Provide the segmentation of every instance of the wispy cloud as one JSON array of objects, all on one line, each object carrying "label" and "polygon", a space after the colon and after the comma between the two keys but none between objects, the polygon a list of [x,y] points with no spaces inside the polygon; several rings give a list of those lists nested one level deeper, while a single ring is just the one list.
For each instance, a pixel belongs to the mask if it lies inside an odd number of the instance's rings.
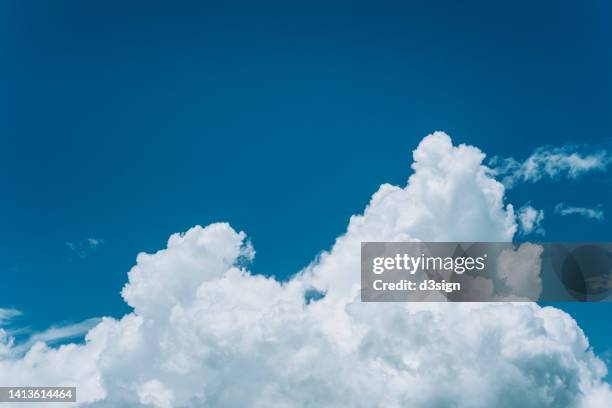
[{"label": "wispy cloud", "polygon": [[530,205],[525,205],[519,209],[517,216],[520,230],[521,234],[526,235],[534,232],[538,234],[543,235],[545,232],[541,224],[544,218],[544,211],[536,209]]},{"label": "wispy cloud", "polygon": [[7,327],[10,325],[12,319],[21,315],[21,312],[15,309],[11,308],[0,308],[0,361],[4,357],[13,355],[15,346],[14,338],[13,336]]},{"label": "wispy cloud", "polygon": [[[16,356],[22,355],[37,343],[44,343],[50,345],[55,345],[60,344],[65,341],[74,340],[85,335],[87,332],[100,323],[101,318],[90,318],[81,322],[62,325],[54,325],[43,331],[35,332],[29,327],[23,327],[15,329],[8,329],[4,330],[0,328],[0,355],[5,354]],[[20,341],[16,340],[18,335],[26,339]],[[15,316],[22,314],[18,313]],[[1,347],[4,343],[4,348]]]},{"label": "wispy cloud", "polygon": [[70,340],[82,336],[99,323],[102,319],[98,318],[91,318],[80,322],[71,324],[51,326],[51,327],[43,331],[32,334],[22,346],[25,349],[29,349],[34,344],[40,342],[51,344],[60,342],[64,340]]},{"label": "wispy cloud", "polygon": [[66,242],[66,246],[70,251],[74,253],[79,257],[83,259],[95,252],[98,251],[101,246],[105,244],[105,239],[90,237],[80,241],[70,241]]},{"label": "wispy cloud", "polygon": [[563,177],[571,179],[576,179],[588,172],[595,171],[606,171],[608,165],[612,160],[610,154],[603,149],[588,153],[581,152],[582,148],[573,144],[561,147],[541,147],[537,149],[525,160],[521,162],[511,157],[509,158],[493,157],[489,163],[494,175],[500,177],[506,188],[511,188],[518,183],[525,182],[533,183],[545,179],[557,179]]},{"label": "wispy cloud", "polygon": [[564,203],[558,203],[555,207],[555,213],[559,214],[563,216],[572,215],[578,215],[590,219],[603,220],[604,216],[604,212],[599,208],[595,208],[577,207],[565,205]]},{"label": "wispy cloud", "polygon": [[92,248],[97,248],[105,243],[106,242],[102,239],[96,238],[87,238],[87,242],[91,249]]},{"label": "wispy cloud", "polygon": [[12,308],[8,309],[4,309],[0,308],[0,326],[7,323],[14,318],[21,315],[21,312],[17,310]]}]

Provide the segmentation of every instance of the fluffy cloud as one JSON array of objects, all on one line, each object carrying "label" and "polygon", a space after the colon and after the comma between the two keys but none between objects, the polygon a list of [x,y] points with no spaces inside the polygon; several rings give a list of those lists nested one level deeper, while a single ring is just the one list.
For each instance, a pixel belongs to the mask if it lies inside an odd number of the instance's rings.
[{"label": "fluffy cloud", "polygon": [[[4,385],[77,385],[81,404],[98,407],[245,407],[347,406],[476,407],[605,407],[612,397],[610,387],[602,381],[607,368],[589,349],[585,336],[570,316],[558,310],[530,304],[361,303],[359,299],[359,254],[361,241],[427,240],[510,241],[517,229],[512,205],[504,205],[504,186],[490,177],[490,170],[481,164],[485,155],[474,146],[454,146],[446,134],[437,132],[425,138],[414,152],[413,174],[405,187],[383,185],[373,196],[363,214],[351,217],[346,233],[338,238],[332,248],[286,282],[250,274],[244,266],[255,255],[245,236],[222,222],[171,236],[166,248],[156,253],[139,255],[121,295],[134,311],[118,320],[105,318],[87,334],[85,345],[70,344],[54,348],[38,342],[20,358],[0,358],[0,382]],[[307,302],[304,295],[314,289],[326,295],[319,300]],[[521,288],[522,279],[507,276],[513,286]],[[538,249],[525,247],[530,254]]]},{"label": "fluffy cloud", "polygon": [[555,179],[564,176],[571,179],[575,179],[588,172],[595,171],[605,171],[611,159],[607,151],[601,150],[591,153],[585,154],[578,151],[578,147],[570,145],[558,148],[549,148],[543,147],[539,148],[522,163],[512,158],[504,158],[494,157],[490,163],[493,168],[493,173],[502,178],[504,184],[508,189],[521,182],[536,182],[546,178]]},{"label": "fluffy cloud", "polygon": [[519,209],[517,216],[519,222],[520,232],[525,235],[529,234],[533,232],[540,234],[544,234],[544,229],[540,226],[544,218],[544,210],[538,210],[533,207],[529,205],[525,205]]},{"label": "fluffy cloud", "polygon": [[542,291],[542,281],[539,273],[541,269],[541,255],[544,248],[540,245],[528,243],[524,243],[515,251],[505,249],[498,259],[498,265],[497,274],[508,286],[511,290],[512,294],[517,297],[523,297],[527,299],[538,299]]},{"label": "fluffy cloud", "polygon": [[568,206],[563,203],[558,203],[555,207],[555,213],[559,214],[563,216],[570,215],[578,215],[590,219],[603,220],[604,216],[603,210],[596,208],[590,208],[580,207]]}]

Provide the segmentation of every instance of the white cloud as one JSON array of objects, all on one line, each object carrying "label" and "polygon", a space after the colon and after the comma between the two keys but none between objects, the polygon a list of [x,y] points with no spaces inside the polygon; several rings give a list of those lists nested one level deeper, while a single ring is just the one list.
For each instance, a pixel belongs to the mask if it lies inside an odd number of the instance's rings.
[{"label": "white cloud", "polygon": [[542,281],[539,273],[541,269],[541,257],[543,246],[529,243],[522,243],[517,251],[508,250],[504,250],[498,259],[498,264],[497,275],[506,282],[511,289],[513,294],[518,297],[523,297],[527,299],[538,299],[542,290]]},{"label": "white cloud", "polygon": [[[21,312],[15,309],[0,309],[0,357],[3,355],[20,356],[37,343],[56,344],[83,336],[99,323],[101,319],[97,318],[92,318],[76,323],[71,323],[60,325],[54,325],[45,330],[37,332],[33,331],[28,327],[21,327],[15,328],[12,321],[15,317],[22,316]],[[26,339],[14,345],[14,336],[19,335]],[[10,348],[2,348],[3,343],[5,346],[10,342]]]},{"label": "white cloud", "polygon": [[[242,265],[255,254],[244,233],[235,231],[227,224],[214,224],[171,236],[167,248],[152,254],[139,254],[121,294],[134,311],[120,319],[105,318],[87,334],[86,345],[65,345],[55,348],[38,342],[21,358],[0,358],[0,383],[4,385],[77,384],[79,399],[84,405],[104,407],[297,407],[301,406],[358,407],[386,406],[437,407],[605,407],[612,397],[611,387],[602,381],[607,367],[588,348],[587,339],[571,317],[557,309],[529,304],[362,303],[359,299],[359,257],[361,241],[427,240],[510,241],[517,230],[512,205],[504,205],[504,187],[489,176],[490,170],[482,165],[484,154],[472,146],[453,146],[447,135],[438,132],[425,138],[414,152],[414,173],[404,188],[384,184],[373,196],[363,214],[351,217],[346,233],[338,238],[332,248],[287,282],[250,274]],[[306,304],[303,294],[311,288],[326,292],[325,298]],[[510,285],[528,290],[520,279],[510,279]],[[533,273],[525,272],[524,279],[534,279]]]},{"label": "white cloud", "polygon": [[533,232],[542,235],[544,234],[544,230],[541,224],[544,218],[544,210],[538,210],[533,207],[529,205],[525,205],[519,209],[517,217],[518,218],[520,231],[524,236]]},{"label": "white cloud", "polygon": [[95,249],[96,249],[105,243],[106,242],[102,239],[98,238],[90,238],[92,237],[88,238],[87,237],[86,241],[90,248]]},{"label": "white cloud", "polygon": [[603,210],[596,208],[590,208],[580,207],[568,206],[563,203],[558,203],[555,207],[555,213],[559,214],[563,216],[570,215],[577,215],[582,216],[589,219],[603,220],[604,216]]},{"label": "white cloud", "polygon": [[101,246],[105,244],[105,240],[98,238],[90,238],[85,239],[81,241],[73,242],[65,242],[66,246],[70,251],[74,253],[79,257],[83,259],[95,252],[98,251]]},{"label": "white cloud", "polygon": [[0,308],[0,359],[12,353],[14,348],[14,341],[11,335],[5,328],[10,322],[14,318],[21,315],[21,312],[13,308],[8,309],[4,308]]},{"label": "white cloud", "polygon": [[500,177],[507,188],[511,188],[516,184],[522,182],[534,183],[543,179],[556,179],[562,177],[575,179],[588,172],[595,171],[605,171],[612,158],[607,151],[601,150],[587,154],[579,152],[577,146],[570,145],[559,148],[540,147],[522,163],[512,158],[506,158],[494,157],[490,163],[493,169],[493,174]]},{"label": "white cloud", "polygon": [[21,312],[13,308],[8,308],[10,309],[4,308],[0,308],[0,325],[4,325],[5,324],[12,319],[16,317],[21,315]]},{"label": "white cloud", "polygon": [[162,383],[157,380],[151,380],[141,385],[138,390],[139,401],[141,404],[154,406],[162,408],[172,408],[174,399],[172,391],[166,388]]},{"label": "white cloud", "polygon": [[48,344],[52,344],[72,339],[83,336],[99,323],[101,319],[97,318],[90,318],[81,322],[69,324],[53,326],[43,331],[32,333],[26,341],[13,348],[13,351],[17,354],[24,352],[31,348],[35,344],[41,342]]}]

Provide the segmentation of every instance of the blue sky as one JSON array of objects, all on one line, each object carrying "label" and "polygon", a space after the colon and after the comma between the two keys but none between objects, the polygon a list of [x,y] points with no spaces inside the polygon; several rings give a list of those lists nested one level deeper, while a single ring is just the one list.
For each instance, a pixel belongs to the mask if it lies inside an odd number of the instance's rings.
[{"label": "blue sky", "polygon": [[[9,1],[1,4],[0,44],[1,64],[0,178],[4,198],[0,202],[0,268],[3,277],[0,289],[0,307],[14,307],[25,313],[21,321],[34,328],[105,315],[122,316],[128,309],[118,294],[138,252],[162,249],[169,234],[216,221],[227,221],[250,236],[257,251],[253,271],[281,276],[300,269],[344,231],[350,215],[360,212],[381,183],[404,184],[410,173],[411,152],[422,137],[437,129],[449,133],[455,142],[471,143],[491,155],[524,159],[541,145],[587,144],[591,149],[608,148],[612,134],[612,58],[609,2],[569,3],[548,2],[507,4],[435,2],[417,5],[346,3],[311,5],[207,5],[200,2],[165,5],[149,2],[90,4]],[[518,206],[528,203],[545,210],[546,241],[610,241],[610,217],[597,221],[555,215],[552,210],[558,202],[587,207],[601,206],[606,215],[612,214],[610,173],[590,174],[578,180],[523,184],[508,192],[508,200]],[[598,350],[610,349],[610,305],[562,305],[576,318]],[[97,250],[79,254],[68,247],[67,242],[87,247],[87,238],[103,239]]]}]

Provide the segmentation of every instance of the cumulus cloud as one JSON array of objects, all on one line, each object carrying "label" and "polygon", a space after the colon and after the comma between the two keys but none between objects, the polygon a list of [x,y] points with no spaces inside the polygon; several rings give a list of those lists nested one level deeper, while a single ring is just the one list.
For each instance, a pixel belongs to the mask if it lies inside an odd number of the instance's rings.
[{"label": "cumulus cloud", "polygon": [[563,216],[570,215],[578,215],[590,219],[603,220],[604,216],[604,212],[599,208],[590,208],[569,206],[563,203],[558,203],[555,207],[555,213],[559,214]]},{"label": "cumulus cloud", "polygon": [[515,184],[523,182],[533,183],[545,179],[557,179],[563,177],[576,179],[586,173],[593,171],[605,171],[611,160],[610,156],[606,150],[600,150],[590,153],[582,153],[577,145],[568,145],[563,147],[543,147],[536,149],[534,153],[525,160],[521,162],[513,158],[506,158],[494,157],[490,162],[493,174],[501,178],[506,188],[512,188]]},{"label": "cumulus cloud", "polygon": [[520,231],[524,236],[533,232],[542,235],[544,234],[544,230],[541,224],[544,218],[544,211],[536,209],[530,205],[525,205],[519,209],[517,216],[519,223],[519,227]]},{"label": "cumulus cloud", "polygon": [[[467,145],[454,146],[447,134],[437,132],[424,138],[413,154],[413,173],[405,187],[382,185],[362,214],[351,217],[346,231],[331,248],[286,282],[250,273],[245,267],[255,254],[245,235],[222,222],[171,236],[166,248],[152,254],[139,254],[121,295],[134,310],[120,319],[106,318],[88,332],[85,343],[50,347],[43,342],[35,343],[22,358],[0,358],[0,382],[4,385],[77,385],[81,405],[97,407],[297,407],[301,406],[358,407],[386,406],[391,407],[605,407],[612,397],[611,387],[602,381],[607,367],[589,349],[587,339],[571,317],[559,310],[530,303],[472,304],[417,303],[362,303],[359,298],[360,241],[430,240],[435,241],[510,241],[517,229],[513,207],[504,203],[504,186],[490,177],[490,170],[482,164],[484,153]],[[509,285],[527,290],[522,279],[507,275]],[[312,291],[326,294],[306,302],[305,295]],[[533,255],[537,249],[525,246],[526,253]],[[526,270],[525,280],[535,277]]]},{"label": "cumulus cloud", "polygon": [[528,243],[524,243],[515,251],[505,249],[498,259],[498,265],[497,276],[504,280],[515,296],[520,296],[529,299],[538,299],[542,290],[542,281],[539,273],[541,269],[541,255],[544,248],[540,245]]},{"label": "cumulus cloud", "polygon": [[72,242],[70,241],[66,242],[66,247],[80,258],[84,259],[91,254],[98,251],[101,246],[105,244],[105,240],[98,238],[91,238],[91,237],[80,241]]}]

